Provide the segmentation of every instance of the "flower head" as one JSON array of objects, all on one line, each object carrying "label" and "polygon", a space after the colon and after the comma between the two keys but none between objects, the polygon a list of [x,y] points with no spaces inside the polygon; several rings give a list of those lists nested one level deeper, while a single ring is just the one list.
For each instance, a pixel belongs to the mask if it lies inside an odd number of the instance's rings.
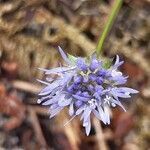
[{"label": "flower head", "polygon": [[123,64],[123,61],[120,61],[118,55],[116,56],[116,60],[114,64],[108,68],[105,67],[105,62],[98,60],[96,56],[94,55],[89,58],[80,58],[82,57],[76,58],[74,57],[71,59],[66,55],[59,46],[59,51],[66,63],[66,66],[52,69],[48,70],[46,69],[42,69],[47,76],[53,74],[57,76],[54,78],[46,78],[46,81],[39,81],[47,86],[39,93],[40,99],[39,97],[38,103],[41,103],[43,105],[50,105],[50,118],[56,115],[65,107],[69,107],[69,115],[73,118],[76,116],[81,115],[81,119],[86,130],[86,134],[89,135],[91,128],[91,123],[90,118],[91,112],[100,120],[106,124],[110,124],[110,117],[109,113],[110,107],[116,107],[118,104],[125,112],[125,109],[120,102],[121,98],[131,98],[130,94],[138,93],[138,91],[127,87],[122,87],[121,85],[126,83],[127,77],[122,74],[118,69],[119,66]]}]

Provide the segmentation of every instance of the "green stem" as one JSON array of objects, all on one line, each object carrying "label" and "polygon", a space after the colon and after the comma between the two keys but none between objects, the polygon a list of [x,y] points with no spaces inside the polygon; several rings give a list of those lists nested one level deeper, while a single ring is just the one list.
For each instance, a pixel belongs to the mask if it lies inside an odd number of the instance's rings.
[{"label": "green stem", "polygon": [[99,56],[102,52],[103,45],[108,33],[109,33],[110,30],[116,17],[118,13],[120,8],[121,8],[122,2],[122,0],[115,0],[113,5],[112,10],[109,16],[107,21],[106,22],[106,26],[105,24],[104,29],[101,36],[98,41],[98,43],[96,49],[97,56]]}]

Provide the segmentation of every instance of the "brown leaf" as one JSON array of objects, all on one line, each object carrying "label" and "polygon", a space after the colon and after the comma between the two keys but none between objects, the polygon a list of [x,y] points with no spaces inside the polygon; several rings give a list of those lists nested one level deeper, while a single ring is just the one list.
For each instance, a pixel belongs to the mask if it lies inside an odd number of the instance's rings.
[{"label": "brown leaf", "polygon": [[16,78],[18,71],[18,64],[16,62],[12,61],[11,62],[3,61],[1,65],[2,73],[3,76],[9,79],[13,79]]},{"label": "brown leaf", "polygon": [[10,95],[10,94],[8,95],[5,90],[5,86],[4,88],[3,85],[0,85],[0,113],[3,113],[11,117],[4,125],[4,128],[7,130],[11,130],[17,127],[21,124],[25,117],[25,112],[26,108],[24,104],[21,101],[16,95]]},{"label": "brown leaf", "polygon": [[125,137],[132,128],[134,124],[134,119],[132,114],[128,112],[115,111],[113,116],[114,116],[113,120],[114,132],[114,137],[118,139],[121,139]]},{"label": "brown leaf", "polygon": [[136,65],[132,63],[126,61],[123,65],[123,72],[124,70],[125,74],[128,74],[130,78],[134,79],[138,79],[142,77],[144,77],[144,71],[141,69]]}]

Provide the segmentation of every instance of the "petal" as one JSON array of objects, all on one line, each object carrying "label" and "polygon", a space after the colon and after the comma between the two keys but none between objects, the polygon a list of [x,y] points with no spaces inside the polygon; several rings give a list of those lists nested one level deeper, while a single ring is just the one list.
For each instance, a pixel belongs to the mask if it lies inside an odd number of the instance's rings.
[{"label": "petal", "polygon": [[118,105],[126,112],[126,110],[119,100],[112,99],[111,102],[112,102]]},{"label": "petal", "polygon": [[102,121],[105,123],[103,124],[107,124],[108,123],[109,124],[110,123],[109,114],[105,106],[102,110],[102,107],[100,106],[96,108],[98,108],[98,111]]},{"label": "petal", "polygon": [[118,97],[125,98],[130,98],[131,96],[127,94],[123,93],[118,93],[116,94]]},{"label": "petal", "polygon": [[69,114],[71,117],[74,113],[74,109],[73,102],[72,102],[69,107]]},{"label": "petal", "polygon": [[69,60],[67,56],[64,52],[60,46],[58,46],[58,49],[62,57],[67,64],[71,64],[71,61]]},{"label": "petal", "polygon": [[43,89],[42,88],[41,92],[38,94],[42,96],[42,95],[46,95],[52,92],[52,90],[53,90],[57,87],[59,87],[60,80],[56,80],[56,81],[50,84]]},{"label": "petal", "polygon": [[136,90],[131,88],[125,87],[121,87],[118,89],[125,91],[123,92],[128,92],[134,94],[138,93],[140,92]]},{"label": "petal", "polygon": [[42,103],[43,106],[46,106],[57,102],[57,100],[55,99],[51,99],[49,100],[45,101],[47,102]]},{"label": "petal", "polygon": [[114,65],[115,65],[119,63],[119,57],[120,56],[116,55],[116,60]]},{"label": "petal", "polygon": [[87,106],[84,111],[83,113],[83,117],[84,121],[82,122],[86,122],[90,115],[92,110]]},{"label": "petal", "polygon": [[93,96],[97,99],[100,100],[101,98],[99,93],[95,92]]},{"label": "petal", "polygon": [[50,113],[52,109],[57,109],[55,108],[59,107],[57,103],[55,103],[51,105],[48,112]]},{"label": "petal", "polygon": [[44,96],[41,98],[39,98],[39,102],[37,103],[40,103],[44,101],[48,100],[53,97],[50,96],[49,94],[48,96]]},{"label": "petal", "polygon": [[108,124],[110,124],[110,117],[109,112],[110,114],[109,109],[107,106],[104,106],[104,112],[107,125]]},{"label": "petal", "polygon": [[82,101],[86,102],[90,99],[89,98],[77,95],[72,95],[74,98]]},{"label": "petal", "polygon": [[50,118],[51,118],[58,114],[63,108],[64,107],[58,107],[55,109],[50,110]]},{"label": "petal", "polygon": [[[58,68],[47,69],[41,68],[37,68],[42,71],[43,71],[47,74],[57,74],[61,72],[62,72],[62,67],[56,67]],[[64,70],[69,67],[63,67]]]},{"label": "petal", "polygon": [[63,73],[69,71],[71,71],[75,69],[75,67],[57,67],[59,68],[54,68],[46,71],[45,74],[56,74]]},{"label": "petal", "polygon": [[39,105],[41,103],[41,99],[38,99],[37,102]]},{"label": "petal", "polygon": [[117,87],[113,88],[112,88],[110,92],[114,97],[128,98],[132,97],[127,93],[127,94],[120,88],[115,88]]},{"label": "petal", "polygon": [[82,113],[82,112],[85,108],[85,106],[82,106],[84,107],[80,107],[76,112],[76,115],[78,115]]},{"label": "petal", "polygon": [[65,99],[67,100],[62,100],[58,102],[59,106],[64,106],[62,107],[70,105],[71,101],[71,99]]},{"label": "petal", "polygon": [[70,104],[72,100],[73,99],[67,99],[66,100],[65,95],[61,95],[59,98],[58,103],[59,106],[66,106]]},{"label": "petal", "polygon": [[60,84],[65,86],[69,81],[70,83],[70,81],[72,78],[74,74],[75,73],[66,73],[62,79],[61,78]]},{"label": "petal", "polygon": [[86,133],[87,137],[88,136],[91,130],[91,124],[90,117],[89,117],[86,123],[87,123],[85,127]]},{"label": "petal", "polygon": [[118,77],[122,76],[122,72],[118,71],[117,72],[114,68],[111,72],[111,76],[114,77]]},{"label": "petal", "polygon": [[102,108],[101,107],[101,106],[96,107],[98,108],[98,110],[100,118],[104,123],[105,124],[106,124],[106,120],[104,116],[104,112]]},{"label": "petal", "polygon": [[124,84],[127,82],[127,78],[129,77],[120,76],[118,77],[112,77],[109,79],[115,81],[115,85],[119,85]]},{"label": "petal", "polygon": [[92,59],[90,66],[90,70],[93,71],[97,69],[99,67],[101,67],[101,63],[96,59]]},{"label": "petal", "polygon": [[83,71],[87,71],[87,66],[85,62],[85,59],[84,59],[80,57],[76,59],[78,60],[77,61],[76,64],[79,69]]},{"label": "petal", "polygon": [[120,61],[119,63],[119,57],[120,56],[116,55],[116,60],[114,66],[113,64],[113,68],[117,68],[123,64],[124,62],[125,61]]},{"label": "petal", "polygon": [[101,118],[99,112],[97,110],[93,109],[92,111],[95,116],[100,120],[101,120]]},{"label": "petal", "polygon": [[44,105],[49,105],[57,102],[59,97],[61,96],[54,96],[56,97],[52,97],[52,98],[47,100],[43,103],[42,104],[42,105],[46,106]]}]

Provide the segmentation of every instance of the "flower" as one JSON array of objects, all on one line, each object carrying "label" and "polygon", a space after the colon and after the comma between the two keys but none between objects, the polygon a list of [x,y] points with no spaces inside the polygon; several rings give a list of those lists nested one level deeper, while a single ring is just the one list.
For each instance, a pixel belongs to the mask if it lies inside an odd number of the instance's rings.
[{"label": "flower", "polygon": [[138,93],[138,91],[131,88],[125,87],[120,86],[126,83],[127,77],[122,74],[118,69],[124,62],[119,60],[119,56],[117,54],[115,63],[107,68],[104,61],[98,60],[97,55],[93,55],[89,58],[84,58],[78,57],[78,58],[71,56],[67,56],[59,46],[59,51],[61,55],[66,63],[66,66],[50,69],[40,69],[44,71],[45,75],[50,76],[52,74],[56,76],[46,78],[46,81],[37,80],[47,86],[39,93],[40,98],[38,99],[38,103],[49,106],[50,117],[54,117],[56,115],[65,107],[69,107],[69,115],[72,116],[71,120],[76,116],[81,115],[81,119],[85,128],[87,136],[89,135],[91,128],[91,124],[90,117],[92,113],[100,120],[105,124],[110,124],[110,108],[119,105],[125,112],[125,109],[120,102],[122,98],[131,98],[130,94]]}]

